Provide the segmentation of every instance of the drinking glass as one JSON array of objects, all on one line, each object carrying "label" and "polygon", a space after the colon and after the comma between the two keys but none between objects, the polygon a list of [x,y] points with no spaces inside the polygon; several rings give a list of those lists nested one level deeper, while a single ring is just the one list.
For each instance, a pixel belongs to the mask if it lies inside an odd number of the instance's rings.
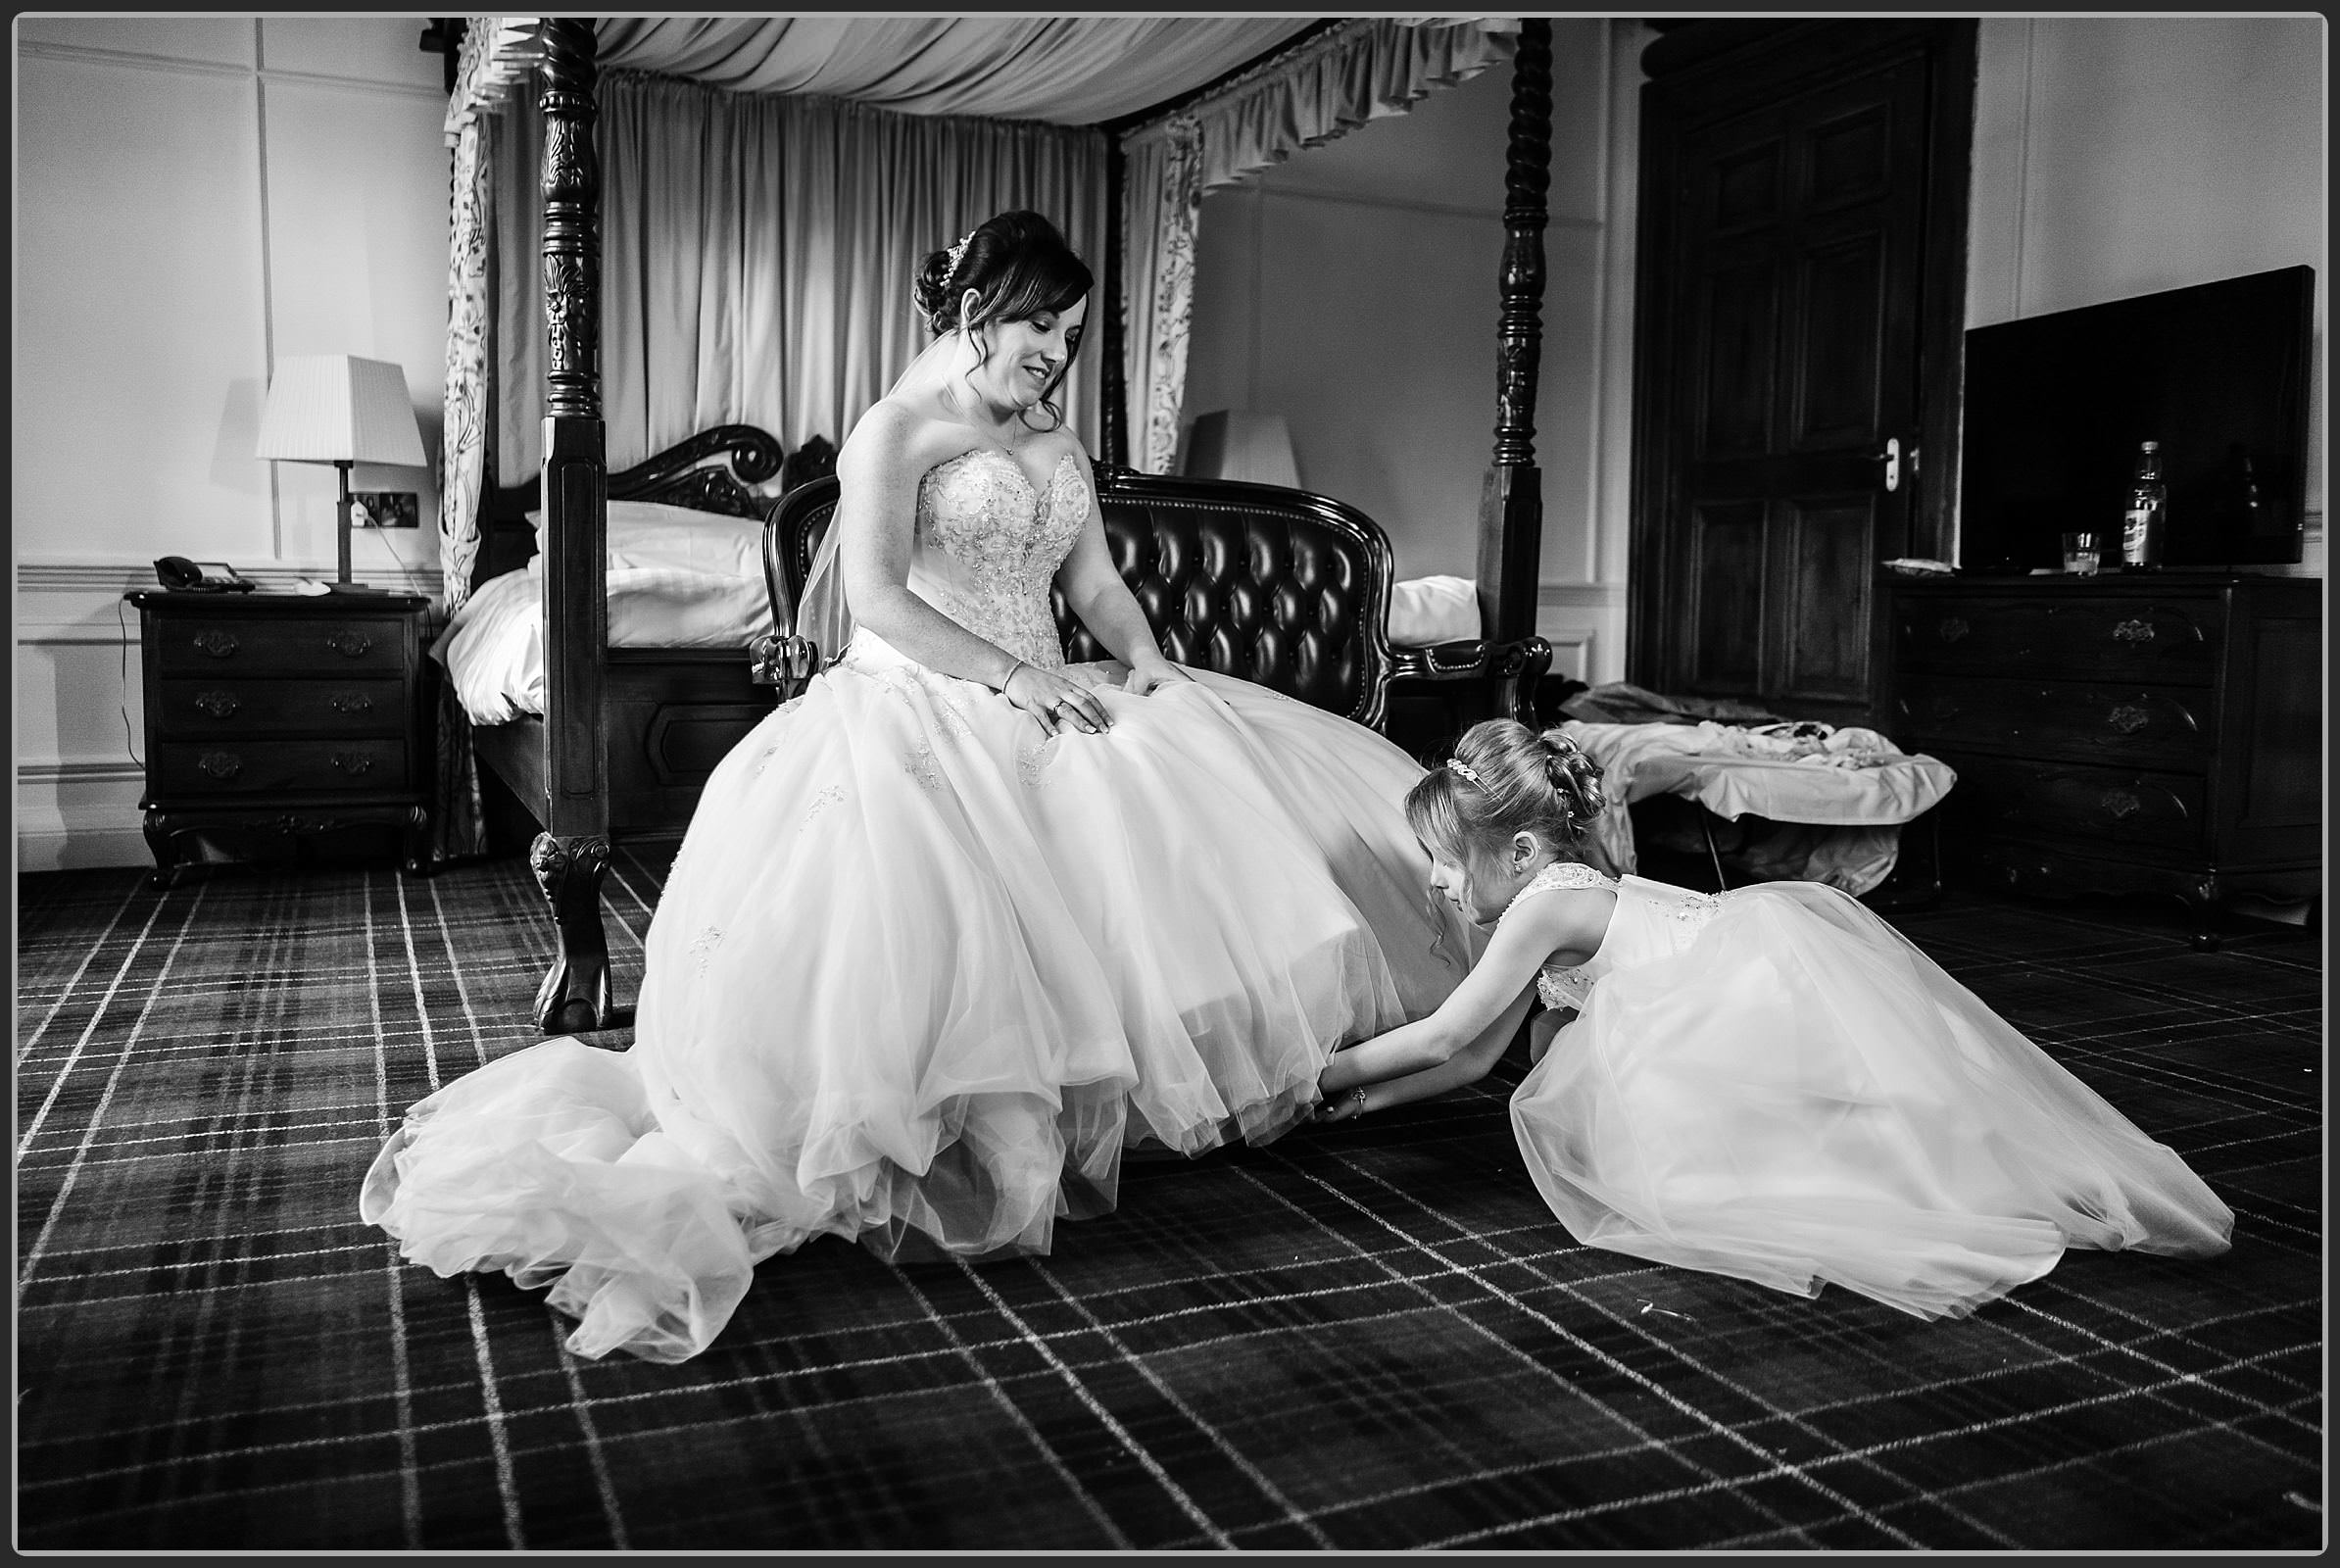
[{"label": "drinking glass", "polygon": [[2079,575],[2092,575],[2098,572],[2101,556],[2100,536],[2093,532],[2064,532],[2062,536],[2062,551],[2064,571]]}]

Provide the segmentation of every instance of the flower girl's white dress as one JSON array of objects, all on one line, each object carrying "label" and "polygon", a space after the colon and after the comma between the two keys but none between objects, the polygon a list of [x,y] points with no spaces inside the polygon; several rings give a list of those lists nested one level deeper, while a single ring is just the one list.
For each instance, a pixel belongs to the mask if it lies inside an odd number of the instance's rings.
[{"label": "flower girl's white dress", "polygon": [[1581,967],[1546,967],[1537,984],[1547,1005],[1579,1007],[1512,1097],[1511,1118],[1531,1174],[1550,1206],[1579,1241],[1669,1264],[1717,1272],[1810,1296],[1828,1281],[1919,1316],[1960,1315],[2053,1267],[2068,1245],[2203,1256],[2226,1250],[2234,1215],[2170,1149],[2150,1139],[1853,897],[1818,883],[1778,881],[1707,896],[1630,875],[1614,881],[1582,864],[1554,864],[1522,891],[1520,901],[1569,887],[1615,887],[1616,908],[1598,953]]},{"label": "flower girl's white dress", "polygon": [[[999,694],[914,663],[863,628],[840,662],[742,741],[709,777],[650,928],[633,1049],[621,1054],[557,1039],[494,1061],[415,1104],[367,1176],[361,1210],[436,1272],[504,1268],[581,1320],[570,1347],[675,1361],[703,1349],[738,1304],[755,1262],[823,1232],[859,1238],[888,1257],[1046,1250],[1055,1216],[1110,1207],[1125,1145],[1196,1152],[1235,1135],[1264,1141],[1308,1112],[1330,1049],[1432,1012],[1467,970],[1480,938],[1426,895],[1429,863],[1397,805],[1420,769],[1397,747],[1354,722],[1207,670],[1140,698],[1119,690],[1117,663],[1064,669],[1094,684],[1115,722],[1105,734],[1049,737]],[[1048,588],[1092,506],[1080,466],[1068,455],[1039,491],[1009,455],[979,448],[922,477],[910,587],[939,610],[1038,667],[1063,668]]]}]

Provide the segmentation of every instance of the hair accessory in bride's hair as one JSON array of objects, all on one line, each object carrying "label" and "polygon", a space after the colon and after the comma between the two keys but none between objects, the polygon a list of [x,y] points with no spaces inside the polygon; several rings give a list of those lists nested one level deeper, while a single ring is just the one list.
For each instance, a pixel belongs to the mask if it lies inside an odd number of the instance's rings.
[{"label": "hair accessory in bride's hair", "polygon": [[974,231],[970,231],[948,249],[945,282],[955,276],[966,249],[974,236]]},{"label": "hair accessory in bride's hair", "polygon": [[1485,789],[1486,787],[1477,773],[1466,764],[1458,760],[1450,760],[1446,764],[1449,770],[1471,783]]}]

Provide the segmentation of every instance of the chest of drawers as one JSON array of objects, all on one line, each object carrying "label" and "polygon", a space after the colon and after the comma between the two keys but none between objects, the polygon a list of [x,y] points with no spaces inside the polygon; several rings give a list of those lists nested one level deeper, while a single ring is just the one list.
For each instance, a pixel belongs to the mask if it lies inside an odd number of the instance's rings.
[{"label": "chest of drawers", "polygon": [[227,595],[142,591],[125,596],[141,612],[146,783],[141,805],[158,886],[168,884],[182,861],[283,855],[302,837],[362,829],[395,832],[406,871],[427,870],[432,759],[424,650],[428,599],[411,594],[303,596],[262,593]]},{"label": "chest of drawers", "polygon": [[1894,739],[1946,760],[1960,776],[1943,812],[1947,862],[1994,885],[2053,893],[2166,893],[2195,907],[2200,945],[2215,944],[2218,908],[2236,893],[2305,899],[2321,888],[2321,584],[2314,579],[2172,572],[2142,575],[1896,581],[1891,588]]}]

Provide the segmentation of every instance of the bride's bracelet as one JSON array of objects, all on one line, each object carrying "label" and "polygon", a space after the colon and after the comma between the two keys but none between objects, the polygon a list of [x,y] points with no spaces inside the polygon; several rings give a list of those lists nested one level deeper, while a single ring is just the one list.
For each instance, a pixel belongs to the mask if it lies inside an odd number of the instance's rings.
[{"label": "bride's bracelet", "polygon": [[999,693],[1004,694],[1015,672],[1019,669],[1026,666],[1027,662],[1019,658],[1012,663],[996,688]]}]

